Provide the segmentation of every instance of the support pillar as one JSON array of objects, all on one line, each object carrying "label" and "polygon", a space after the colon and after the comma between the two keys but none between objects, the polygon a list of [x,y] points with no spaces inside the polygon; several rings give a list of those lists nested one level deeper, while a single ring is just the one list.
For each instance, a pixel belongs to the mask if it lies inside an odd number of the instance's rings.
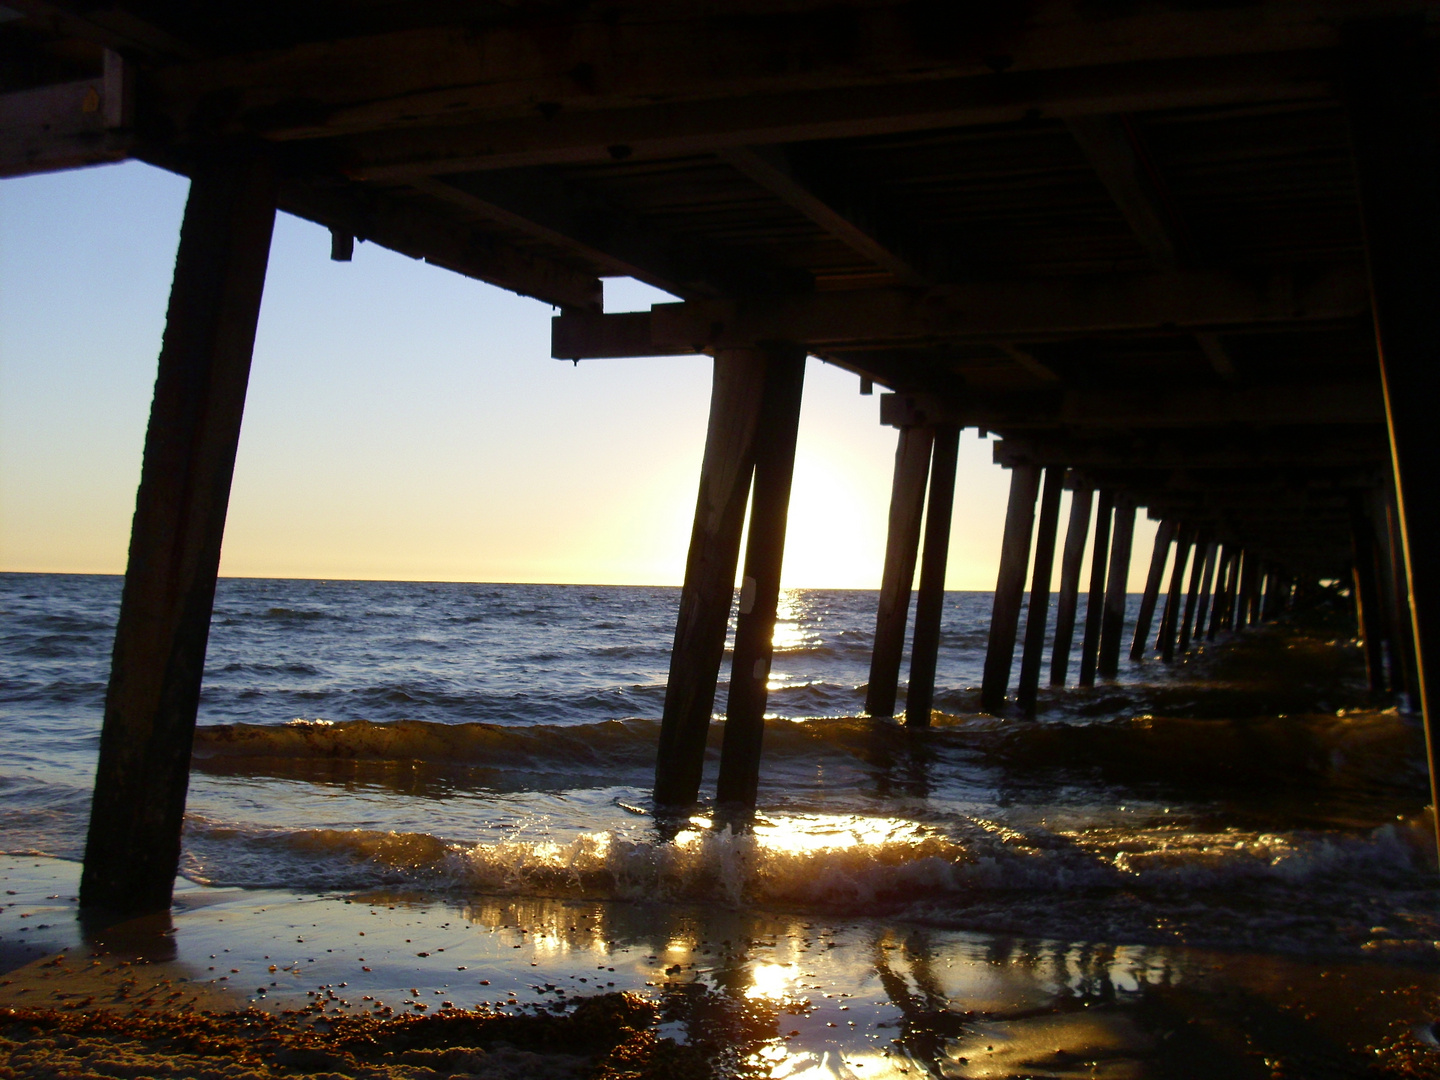
[{"label": "support pillar", "polygon": [[867,687],[866,712],[872,716],[894,716],[906,626],[916,565],[934,430],[927,427],[900,428],[896,454],[885,558],[869,682]]},{"label": "support pillar", "polygon": [[1066,469],[1062,466],[1052,466],[1046,469],[1035,543],[1035,553],[1017,700],[1025,716],[1035,715],[1039,680],[1044,650],[1060,504]]},{"label": "support pillar", "polygon": [[1128,583],[1136,509],[1133,499],[1126,494],[1115,498],[1114,524],[1097,667],[1097,673],[1103,678],[1114,678],[1118,672],[1118,664],[1128,597]]},{"label": "support pillar", "polygon": [[1369,688],[1372,693],[1382,693],[1386,686],[1384,667],[1383,629],[1384,621],[1381,615],[1377,574],[1377,560],[1371,525],[1358,503],[1358,497],[1351,511],[1353,589],[1357,618],[1357,626],[1365,656]]},{"label": "support pillar", "polygon": [[1094,686],[1102,632],[1107,560],[1110,547],[1111,525],[1115,499],[1113,491],[1103,490],[1099,494],[1094,541],[1092,551],[1091,576],[1087,599],[1087,607],[1078,686]]},{"label": "support pillar", "polygon": [[81,906],[119,915],[168,909],[179,858],[192,745],[229,495],[276,208],[275,179],[268,157],[249,150],[220,152],[195,165],[186,205],[146,441],[112,662],[80,892]]},{"label": "support pillar", "polygon": [[959,427],[943,424],[934,431],[933,457],[914,638],[912,644],[910,679],[907,689],[905,720],[907,726],[924,727],[929,725],[933,701],[953,504],[958,455]]},{"label": "support pillar", "polygon": [[1384,549],[1388,571],[1384,583],[1391,597],[1390,605],[1393,613],[1392,636],[1396,646],[1392,664],[1395,670],[1391,677],[1396,689],[1408,696],[1410,708],[1416,708],[1420,702],[1415,639],[1411,616],[1410,591],[1406,568],[1393,486],[1384,492],[1380,500],[1384,523]]},{"label": "support pillar", "polygon": [[1132,660],[1142,660],[1146,653],[1151,627],[1170,547],[1175,535],[1176,527],[1174,520],[1165,519],[1161,521],[1158,528],[1145,588],[1137,618],[1136,627],[1130,654]]},{"label": "support pillar", "polygon": [[1214,604],[1206,640],[1214,640],[1221,627],[1226,625],[1233,592],[1236,555],[1233,545],[1227,544],[1222,550],[1220,565],[1217,569]]},{"label": "support pillar", "polygon": [[671,658],[657,756],[654,798],[657,808],[689,808],[698,797],[718,675],[722,660],[754,460],[754,444],[766,387],[766,356],[756,349],[721,351],[714,359],[711,404],[694,521]]},{"label": "support pillar", "polygon": [[1050,686],[1065,686],[1078,606],[1078,592],[1094,499],[1093,487],[1087,481],[1074,484],[1071,509],[1062,561],[1055,634],[1051,663]]},{"label": "support pillar", "polygon": [[1165,609],[1162,616],[1160,632],[1157,647],[1165,662],[1172,662],[1175,654],[1175,642],[1180,612],[1182,588],[1195,533],[1189,526],[1181,525],[1178,530],[1175,555]]},{"label": "support pillar", "polygon": [[1031,465],[1013,466],[1003,542],[982,684],[982,708],[993,713],[1004,704],[1012,665],[1035,516],[1035,503],[1040,481],[1040,467]]},{"label": "support pillar", "polygon": [[1242,629],[1251,623],[1251,599],[1258,568],[1258,562],[1254,552],[1250,550],[1242,550],[1242,563],[1236,597],[1236,613],[1234,623],[1235,629]]},{"label": "support pillar", "polygon": [[1198,608],[1193,630],[1193,640],[1200,641],[1206,633],[1210,604],[1216,578],[1219,546],[1214,540],[1206,544]]},{"label": "support pillar", "polygon": [[805,348],[787,342],[761,346],[766,362],[766,382],[755,446],[755,462],[751,510],[716,797],[717,804],[753,809],[756,801],[774,633],[806,358]]},{"label": "support pillar", "polygon": [[1178,648],[1182,654],[1188,651],[1198,603],[1200,582],[1203,572],[1203,552],[1208,546],[1197,536],[1194,558],[1191,563],[1189,584],[1187,590],[1183,616],[1180,622]]}]

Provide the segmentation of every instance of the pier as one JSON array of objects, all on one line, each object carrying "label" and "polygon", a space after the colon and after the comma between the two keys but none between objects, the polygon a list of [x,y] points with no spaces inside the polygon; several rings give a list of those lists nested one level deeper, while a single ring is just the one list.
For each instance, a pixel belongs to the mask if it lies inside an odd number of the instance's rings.
[{"label": "pier", "polygon": [[[81,898],[86,907],[128,913],[167,906],[177,864],[193,733],[229,493],[274,215],[279,209],[329,228],[333,260],[369,242],[554,305],[552,356],[578,362],[705,353],[715,358],[711,409],[657,756],[655,805],[683,810],[696,803],[737,578],[741,581],[717,802],[742,814],[756,802],[773,634],[806,356],[852,371],[896,436],[894,482],[866,710],[906,724],[931,723],[950,522],[967,504],[954,482],[960,431],[986,430],[1011,483],[981,698],[988,711],[1033,717],[1041,684],[1089,686],[1116,675],[1121,656],[1163,664],[1222,634],[1275,618],[1322,581],[1342,581],[1354,596],[1372,691],[1408,701],[1433,723],[1425,673],[1440,666],[1440,482],[1434,412],[1440,397],[1440,182],[1436,106],[1440,21],[1418,0],[1277,0],[1212,4],[1043,1],[984,9],[933,2],[710,4],[496,2],[314,8],[5,0],[0,177],[136,158],[191,178],[146,446],[107,703]],[[677,298],[645,312],[605,313],[601,280],[632,276]],[[1137,624],[1127,636],[1126,587],[1132,561],[1148,566]],[[1153,551],[1132,551],[1139,514],[1161,522]],[[1044,632],[1056,583],[1056,633]]]}]

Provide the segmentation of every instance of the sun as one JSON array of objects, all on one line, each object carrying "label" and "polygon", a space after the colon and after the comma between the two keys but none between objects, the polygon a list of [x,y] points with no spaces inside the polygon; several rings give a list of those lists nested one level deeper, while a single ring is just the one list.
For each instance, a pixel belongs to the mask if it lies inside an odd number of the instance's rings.
[{"label": "sun", "polygon": [[875,519],[872,504],[841,469],[819,452],[801,449],[797,454],[791,492],[781,584],[787,588],[877,588],[883,562],[885,521]]}]

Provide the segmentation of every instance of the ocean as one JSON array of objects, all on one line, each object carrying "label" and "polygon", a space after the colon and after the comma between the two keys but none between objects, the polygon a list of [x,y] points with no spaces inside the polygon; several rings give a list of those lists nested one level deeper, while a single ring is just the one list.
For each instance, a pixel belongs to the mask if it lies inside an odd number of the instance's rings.
[{"label": "ocean", "polygon": [[[1119,678],[1090,689],[1042,690],[1037,720],[983,715],[977,705],[991,595],[961,592],[946,595],[934,727],[920,732],[861,716],[877,594],[866,591],[792,590],[782,594],[755,835],[711,830],[705,805],[673,841],[657,829],[648,801],[678,589],[634,587],[222,579],[216,594],[180,872],[199,886],[337,892],[391,888],[450,901],[507,898],[694,905],[1090,942],[1201,947],[1439,967],[1440,931],[1422,735],[1416,718],[1367,700],[1361,659],[1341,611],[1232,635],[1176,664],[1124,661]],[[0,574],[0,851],[75,860],[81,856],[121,578],[109,576]],[[727,654],[703,793],[713,793]]]}]

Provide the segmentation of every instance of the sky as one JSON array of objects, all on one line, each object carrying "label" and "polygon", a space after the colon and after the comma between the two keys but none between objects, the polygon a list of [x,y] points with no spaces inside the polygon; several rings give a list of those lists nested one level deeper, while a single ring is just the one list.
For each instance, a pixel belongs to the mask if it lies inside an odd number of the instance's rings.
[{"label": "sky", "polygon": [[[350,264],[330,261],[328,231],[282,213],[276,222],[222,553],[222,576],[672,585],[681,583],[704,442],[712,361],[703,356],[564,362],[549,358],[549,306],[361,242]],[[0,571],[122,573],[187,180],[132,162],[0,181]],[[811,358],[807,368],[782,581],[786,587],[876,588],[881,574],[896,433],[878,422],[878,396],[861,396],[857,376]],[[992,443],[970,429],[962,439],[946,588],[993,590],[1010,474],[992,463]],[[606,310],[636,310],[670,298],[637,282],[606,282]],[[1155,526],[1141,512],[1131,573],[1132,592],[1142,583]]]}]

